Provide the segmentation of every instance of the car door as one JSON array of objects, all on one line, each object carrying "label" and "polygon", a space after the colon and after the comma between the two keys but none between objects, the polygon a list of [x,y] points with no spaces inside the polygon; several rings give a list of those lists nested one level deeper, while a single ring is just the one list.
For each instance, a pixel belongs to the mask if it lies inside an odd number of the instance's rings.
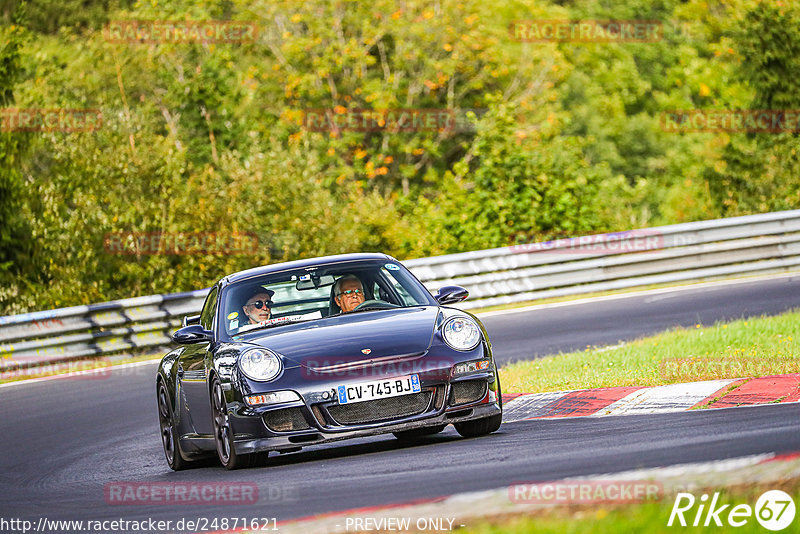
[{"label": "car door", "polygon": [[[208,376],[208,369],[206,369],[206,357],[213,343],[206,341],[187,345],[180,358],[180,366],[178,370],[179,378],[186,402],[185,406],[196,433],[202,435],[213,435],[213,429],[211,415],[209,387],[207,382]],[[200,317],[200,324],[205,330],[213,331],[215,314],[219,287],[215,286],[210,290],[203,307]]]}]

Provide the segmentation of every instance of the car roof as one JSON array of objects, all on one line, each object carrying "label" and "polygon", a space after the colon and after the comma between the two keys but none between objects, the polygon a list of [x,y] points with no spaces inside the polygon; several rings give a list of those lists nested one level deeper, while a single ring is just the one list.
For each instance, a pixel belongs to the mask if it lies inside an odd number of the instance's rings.
[{"label": "car roof", "polygon": [[298,260],[257,267],[231,274],[223,278],[224,283],[232,283],[258,276],[291,269],[295,269],[309,267],[319,265],[319,266],[351,261],[362,260],[383,260],[398,261],[391,257],[382,253],[353,253],[349,254],[344,254]]}]

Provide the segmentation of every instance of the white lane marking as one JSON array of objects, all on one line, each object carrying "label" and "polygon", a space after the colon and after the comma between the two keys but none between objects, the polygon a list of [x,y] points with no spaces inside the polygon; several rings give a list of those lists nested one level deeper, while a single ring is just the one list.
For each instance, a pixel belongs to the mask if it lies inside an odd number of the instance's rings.
[{"label": "white lane marking", "polygon": [[583,298],[563,302],[534,305],[518,308],[474,313],[481,318],[508,314],[519,313],[591,303],[652,295],[658,295],[667,293],[709,288],[719,286],[761,282],[767,280],[800,277],[800,272],[791,272],[784,274],[763,276],[741,279],[706,282],[674,287],[646,290],[613,295]]},{"label": "white lane marking", "polygon": [[101,373],[113,372],[124,369],[138,367],[151,364],[156,364],[162,359],[160,358],[124,364],[114,365],[79,371],[69,372],[50,376],[20,380],[8,383],[0,384],[0,388],[4,388],[26,384],[30,384],[44,382],[61,379],[73,379],[78,376]]},{"label": "white lane marking", "polygon": [[678,411],[684,411],[738,379],[726,379],[667,385],[647,388],[635,391],[594,414],[590,417],[599,417],[613,415],[625,415],[659,413]]},{"label": "white lane marking", "polygon": [[503,406],[503,422],[513,422],[528,419],[542,413],[543,409],[551,403],[567,395],[570,391],[563,391],[561,392],[552,392],[522,395],[510,401]]}]

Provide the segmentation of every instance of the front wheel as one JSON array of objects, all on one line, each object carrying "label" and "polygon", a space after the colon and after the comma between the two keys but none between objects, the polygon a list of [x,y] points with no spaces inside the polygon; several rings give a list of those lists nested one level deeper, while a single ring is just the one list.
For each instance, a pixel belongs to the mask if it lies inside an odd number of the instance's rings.
[{"label": "front wheel", "polygon": [[231,470],[252,466],[255,455],[251,454],[247,455],[240,455],[235,452],[234,441],[234,434],[230,424],[224,392],[217,377],[213,378],[211,390],[211,400],[214,434],[217,452],[220,462],[226,469]]},{"label": "front wheel", "polygon": [[173,413],[169,399],[169,394],[165,385],[160,379],[159,382],[157,395],[160,430],[163,447],[168,465],[172,470],[179,471],[190,467],[190,462],[184,459],[181,453],[180,444]]},{"label": "front wheel", "polygon": [[470,421],[466,421],[458,423],[454,423],[454,427],[459,434],[464,437],[476,437],[485,435],[494,432],[499,429],[502,421],[502,413],[484,418]]},{"label": "front wheel", "polygon": [[501,409],[501,413],[476,420],[454,423],[454,427],[459,434],[464,437],[476,437],[485,435],[497,431],[502,424],[502,394],[499,374],[495,368],[497,383],[497,396]]}]

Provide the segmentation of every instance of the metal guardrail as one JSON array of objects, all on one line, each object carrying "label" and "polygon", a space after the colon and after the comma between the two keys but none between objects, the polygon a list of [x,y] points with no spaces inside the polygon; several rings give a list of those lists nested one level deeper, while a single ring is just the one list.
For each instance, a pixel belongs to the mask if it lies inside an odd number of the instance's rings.
[{"label": "metal guardrail", "polygon": [[[800,210],[788,211],[619,232],[410,260],[402,262],[433,292],[443,285],[462,285],[470,291],[470,299],[460,305],[464,310],[545,298],[681,281],[698,281],[747,274],[773,273],[800,270]],[[31,366],[88,358],[141,349],[155,350],[169,345],[171,332],[179,327],[182,316],[198,314],[208,290],[151,296],[4,317],[0,317],[0,372]]]},{"label": "metal guardrail", "polygon": [[183,316],[196,314],[203,304],[207,291],[206,289],[191,292],[150,296],[10,316],[0,317],[0,372],[47,363],[67,361],[147,348],[166,347],[170,342],[170,333],[179,327]]},{"label": "metal guardrail", "polygon": [[588,236],[412,260],[403,262],[430,290],[448,284],[462,285],[470,290],[470,299],[460,307],[467,309],[514,303],[538,299],[680,281],[697,281],[743,274],[765,274],[800,269],[800,210],[780,212],[681,224],[615,233]]}]

